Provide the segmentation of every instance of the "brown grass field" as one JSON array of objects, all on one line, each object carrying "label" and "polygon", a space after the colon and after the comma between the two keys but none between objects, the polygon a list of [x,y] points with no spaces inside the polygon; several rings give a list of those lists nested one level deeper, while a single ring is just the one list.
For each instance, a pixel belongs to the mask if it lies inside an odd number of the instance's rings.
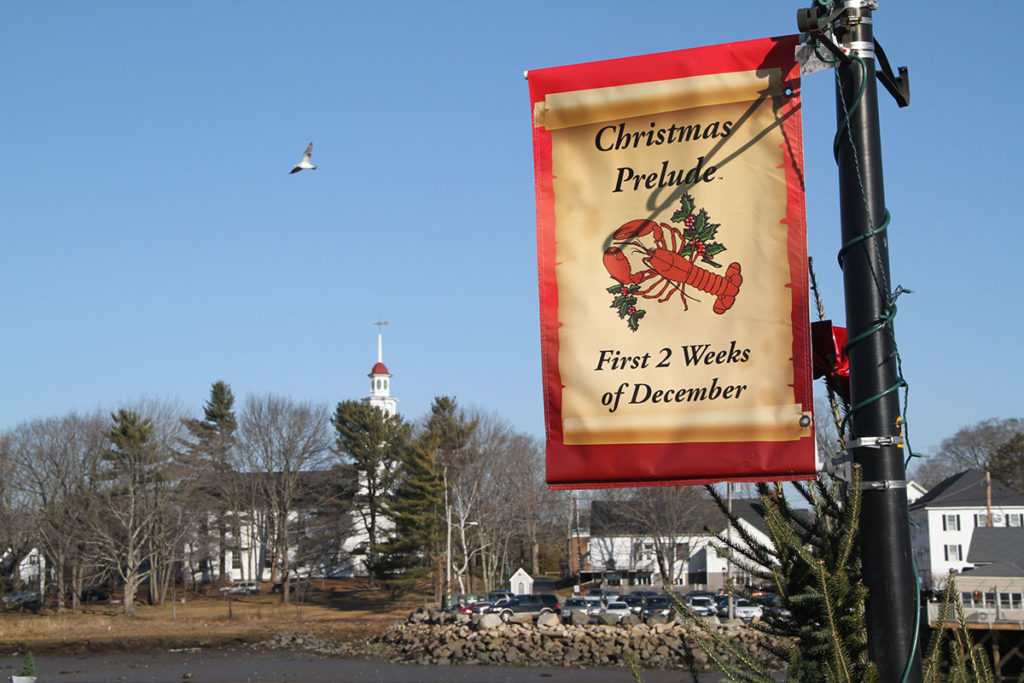
[{"label": "brown grass field", "polygon": [[35,612],[0,612],[0,653],[61,651],[67,653],[90,651],[162,650],[189,647],[210,647],[260,641],[284,632],[316,634],[321,637],[347,641],[368,638],[405,618],[411,610],[424,604],[423,596],[392,601],[386,591],[371,588],[361,580],[317,580],[310,583],[300,602],[282,603],[279,595],[267,593],[232,597],[193,596],[156,606],[139,605],[135,617],[123,617],[120,604],[85,604],[80,612],[59,614],[50,608]]}]

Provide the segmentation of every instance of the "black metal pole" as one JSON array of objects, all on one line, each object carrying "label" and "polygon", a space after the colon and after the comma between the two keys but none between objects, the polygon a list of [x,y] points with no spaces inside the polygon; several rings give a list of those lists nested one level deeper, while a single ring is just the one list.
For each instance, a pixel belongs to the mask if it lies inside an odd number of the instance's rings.
[{"label": "black metal pole", "polygon": [[871,12],[876,3],[849,3],[836,28],[838,42],[849,49],[853,60],[837,64],[837,105],[839,128],[837,153],[843,245],[843,268],[849,348],[852,417],[850,443],[854,461],[860,465],[863,479],[860,536],[864,581],[869,591],[866,607],[869,658],[877,665],[880,681],[922,681],[920,653],[914,642],[918,617],[917,584],[912,561],[903,451],[896,445],[887,445],[900,436],[899,379],[892,325],[885,323],[891,307],[887,232],[878,230],[886,223]]}]

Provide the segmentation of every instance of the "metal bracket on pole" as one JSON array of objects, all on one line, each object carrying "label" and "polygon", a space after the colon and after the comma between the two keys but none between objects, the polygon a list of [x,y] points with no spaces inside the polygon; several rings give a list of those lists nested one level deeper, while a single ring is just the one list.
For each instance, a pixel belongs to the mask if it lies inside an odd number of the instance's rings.
[{"label": "metal bracket on pole", "polygon": [[880,448],[890,446],[901,446],[905,443],[903,437],[899,436],[870,436],[866,437],[861,437],[847,440],[847,449],[858,448]]},{"label": "metal bracket on pole", "polygon": [[[845,44],[837,39],[833,24],[841,20],[847,25],[872,19],[859,16],[861,9],[877,10],[877,2],[873,0],[848,0],[826,15],[823,8],[816,4],[811,7],[798,10],[797,17],[798,29],[812,40],[824,45],[837,59],[839,63],[846,64],[851,61],[850,53],[863,58],[877,58],[880,69],[876,73],[878,80],[893,97],[900,108],[908,106],[910,102],[909,74],[906,66],[898,66],[898,75],[895,75],[884,51],[877,39],[867,43]],[[801,45],[796,56],[804,75],[832,67],[835,63],[826,62],[817,55],[812,45]]]},{"label": "metal bracket on pole", "polygon": [[860,490],[877,490],[904,489],[908,486],[906,480],[886,480],[884,481],[866,481],[861,483]]},{"label": "metal bracket on pole", "polygon": [[910,90],[908,69],[904,66],[898,67],[899,76],[894,76],[891,66],[880,44],[876,39],[874,43],[875,51],[881,69],[877,73],[878,80],[894,98],[900,108],[908,106],[910,102]]}]

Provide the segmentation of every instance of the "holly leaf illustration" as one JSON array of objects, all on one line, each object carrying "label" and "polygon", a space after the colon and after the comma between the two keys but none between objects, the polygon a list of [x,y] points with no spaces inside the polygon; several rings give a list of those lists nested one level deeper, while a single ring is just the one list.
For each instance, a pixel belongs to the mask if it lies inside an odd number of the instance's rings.
[{"label": "holly leaf illustration", "polygon": [[628,312],[628,308],[636,304],[637,300],[636,296],[629,296],[621,295],[617,296],[610,307],[612,308],[618,308],[620,312],[620,318],[625,316],[624,311]]},{"label": "holly leaf illustration", "polygon": [[701,234],[708,219],[706,211],[702,209],[694,218],[694,222],[692,226],[695,234],[699,237]]},{"label": "holly leaf illustration", "polygon": [[705,242],[712,240],[717,235],[717,230],[721,224],[707,223],[700,232],[698,239]]},{"label": "holly leaf illustration", "polygon": [[630,315],[629,312],[629,308],[635,305],[637,301],[636,297],[627,297],[619,307],[619,317],[624,318]]},{"label": "holly leaf illustration", "polygon": [[646,311],[642,310],[637,310],[629,319],[627,323],[628,327],[634,332],[638,331],[638,326],[639,320],[645,316]]},{"label": "holly leaf illustration", "polygon": [[680,208],[672,215],[671,220],[673,222],[681,222],[688,216],[692,214],[695,207],[695,202],[692,196],[687,193],[680,198]]},{"label": "holly leaf illustration", "polygon": [[705,257],[712,257],[726,250],[726,248],[723,244],[716,242],[709,242],[705,244]]}]

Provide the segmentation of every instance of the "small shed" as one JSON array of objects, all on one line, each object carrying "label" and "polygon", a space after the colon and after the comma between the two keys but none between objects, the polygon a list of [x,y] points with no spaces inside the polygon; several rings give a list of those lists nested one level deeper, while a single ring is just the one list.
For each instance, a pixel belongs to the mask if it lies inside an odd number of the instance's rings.
[{"label": "small shed", "polygon": [[524,595],[532,593],[534,580],[521,566],[509,579],[509,584],[511,592],[515,595]]}]

